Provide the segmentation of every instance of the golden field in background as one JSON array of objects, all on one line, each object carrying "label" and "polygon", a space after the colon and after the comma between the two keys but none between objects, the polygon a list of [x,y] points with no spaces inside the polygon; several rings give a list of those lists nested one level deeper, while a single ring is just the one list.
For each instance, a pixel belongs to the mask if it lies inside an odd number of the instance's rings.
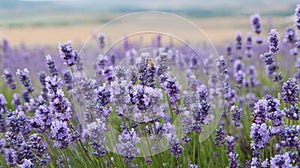
[{"label": "golden field in background", "polygon": [[[21,43],[25,43],[30,46],[43,45],[55,45],[59,42],[63,42],[69,40],[82,43],[86,41],[91,35],[96,30],[104,24],[80,24],[78,25],[66,25],[32,26],[10,27],[4,27],[0,28],[0,38],[7,38],[12,45],[18,45]],[[208,18],[189,18],[189,20],[196,24],[200,28],[201,28],[209,39],[214,43],[218,43],[228,41],[233,41],[235,37],[236,31],[241,31],[243,35],[252,30],[249,17],[210,17]],[[271,20],[272,25],[277,29],[279,33],[283,33],[284,29],[285,28],[292,25],[286,20],[291,20],[284,17],[273,17]],[[110,32],[114,32],[112,36],[125,36],[124,31],[126,29],[132,29],[135,25],[123,23],[121,29],[119,25],[111,26]],[[267,29],[269,29],[269,18],[262,16],[262,23],[264,27],[263,33],[267,33]],[[185,30],[173,26],[170,28],[179,34]],[[193,40],[197,41],[197,36],[192,35],[188,35],[189,40]],[[190,39],[191,37],[196,39]]]}]

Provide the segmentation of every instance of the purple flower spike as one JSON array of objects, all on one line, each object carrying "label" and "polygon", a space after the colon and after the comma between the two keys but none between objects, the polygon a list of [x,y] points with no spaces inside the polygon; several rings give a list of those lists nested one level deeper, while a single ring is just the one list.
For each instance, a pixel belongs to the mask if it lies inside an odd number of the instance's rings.
[{"label": "purple flower spike", "polygon": [[5,76],[6,81],[5,82],[10,88],[14,90],[15,88],[16,90],[16,85],[15,80],[10,70],[8,69],[4,69],[3,74],[4,78]]},{"label": "purple flower spike", "polygon": [[285,126],[284,130],[281,135],[280,137],[281,143],[281,145],[285,147],[299,149],[300,147],[299,135],[300,127],[299,125],[293,125],[291,126]]},{"label": "purple flower spike", "polygon": [[168,146],[170,149],[170,153],[171,151],[172,155],[176,157],[176,158],[180,157],[184,149],[181,143],[177,137],[174,125],[168,122],[163,125],[163,136],[166,138]]},{"label": "purple flower spike", "polygon": [[29,77],[29,73],[28,69],[25,69],[22,71],[18,69],[16,73],[16,74],[23,85],[27,90],[29,93],[32,93],[34,90],[32,87]]},{"label": "purple flower spike", "polygon": [[290,155],[289,157],[289,153],[283,153],[285,154],[281,154],[275,155],[275,156],[271,158],[270,163],[270,167],[273,168],[279,168],[277,167],[284,168],[288,168],[292,167]]},{"label": "purple flower spike", "polygon": [[271,97],[273,96],[268,95],[266,97],[267,103],[267,107],[268,115],[267,113],[268,120],[269,118],[272,122],[273,126],[275,126],[276,127],[284,124],[284,120],[283,115],[280,109],[280,101],[276,98]]},{"label": "purple flower spike", "polygon": [[234,142],[235,138],[232,136],[226,136],[226,150],[229,160],[230,164],[229,162],[229,167],[232,168],[239,168],[241,167],[239,163],[238,156],[237,152],[236,154],[235,151],[235,146]]},{"label": "purple flower spike", "polygon": [[296,39],[296,31],[292,28],[288,28],[285,30],[285,34],[284,41],[287,43],[291,43],[291,44],[295,43]]},{"label": "purple flower spike", "polygon": [[105,34],[104,33],[100,33],[98,36],[98,38],[99,44],[101,49],[104,49],[105,45]]},{"label": "purple flower spike", "polygon": [[223,125],[221,124],[219,128],[219,129],[216,130],[216,134],[215,137],[216,135],[215,141],[215,145],[220,146],[221,146],[225,143],[224,141],[226,133],[227,132],[223,129]]},{"label": "purple flower spike", "polygon": [[288,103],[293,105],[294,104],[298,102],[299,94],[299,87],[297,83],[295,78],[289,78],[288,81],[283,83],[282,89],[282,93],[283,97],[282,98],[285,103]]},{"label": "purple flower spike", "polygon": [[52,123],[51,130],[52,135],[51,137],[54,141],[54,146],[60,148],[67,148],[69,143],[70,143],[71,139],[70,132],[70,130],[67,125],[67,122],[63,121],[56,120]]},{"label": "purple flower spike", "polygon": [[118,152],[125,157],[124,162],[127,163],[128,163],[136,157],[136,155],[140,153],[140,149],[136,147],[139,142],[140,144],[140,138],[139,138],[133,128],[131,131],[128,131],[126,128],[118,138],[119,139],[119,143],[116,147]]},{"label": "purple flower spike", "polygon": [[290,108],[285,108],[283,111],[283,112],[287,118],[294,120],[299,120],[299,108],[297,104],[293,105],[291,105]]},{"label": "purple flower spike", "polygon": [[51,77],[56,76],[58,75],[58,71],[52,58],[50,55],[46,55],[45,58],[46,56],[46,62],[48,66],[48,69],[50,73],[50,76],[53,76]]},{"label": "purple flower spike", "polygon": [[295,22],[296,27],[300,30],[300,4],[298,4],[295,10],[296,21]]},{"label": "purple flower spike", "polygon": [[79,54],[77,51],[73,50],[71,44],[72,46],[72,42],[70,41],[69,41],[65,44],[60,44],[58,45],[58,49],[60,53],[60,55],[64,60],[66,65],[71,66],[75,65],[78,62]]},{"label": "purple flower spike", "polygon": [[253,14],[255,15],[251,15],[251,21],[253,29],[253,30],[256,34],[260,34],[262,32],[261,19],[259,14]]},{"label": "purple flower spike", "polygon": [[236,81],[239,88],[243,87],[246,83],[245,78],[245,73],[241,70],[239,70],[234,76]]},{"label": "purple flower spike", "polygon": [[236,37],[236,48],[237,50],[241,50],[242,48],[242,37],[240,32],[237,32]]},{"label": "purple flower spike", "polygon": [[240,109],[238,108],[240,107],[234,106],[231,107],[232,117],[232,121],[234,126],[237,127],[241,126],[241,120],[240,122],[242,115],[242,110]]},{"label": "purple flower spike", "polygon": [[181,88],[178,83],[176,79],[175,79],[170,76],[168,76],[163,84],[163,85],[165,88],[167,93],[170,98],[170,103],[174,105],[179,101],[180,97],[180,93],[179,93],[181,89]]},{"label": "purple flower spike", "polygon": [[252,121],[257,124],[261,124],[266,122],[267,113],[268,107],[268,103],[266,99],[262,99],[260,100],[256,103],[255,104],[254,108],[254,112],[252,116]]},{"label": "purple flower spike", "polygon": [[279,46],[278,31],[277,33],[276,29],[271,29],[269,35],[268,39],[269,45],[269,50],[273,53],[274,53],[279,50]]},{"label": "purple flower spike", "polygon": [[270,133],[268,128],[266,124],[265,123],[261,124],[259,124],[253,123],[251,127],[250,138],[252,138],[251,146],[254,148],[263,149],[269,141],[270,137]]}]

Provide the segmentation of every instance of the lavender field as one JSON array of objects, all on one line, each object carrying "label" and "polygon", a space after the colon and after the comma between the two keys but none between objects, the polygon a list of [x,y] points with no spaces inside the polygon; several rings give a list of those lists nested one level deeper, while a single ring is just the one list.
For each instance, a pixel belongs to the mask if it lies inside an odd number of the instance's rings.
[{"label": "lavender field", "polygon": [[[236,35],[225,41],[213,44],[204,31],[183,17],[165,12],[139,12],[119,17],[109,22],[91,33],[87,40],[58,42],[57,47],[50,44],[29,45],[25,42],[19,45],[12,44],[9,38],[3,38],[0,44],[0,128],[0,167],[17,167],[24,168],[47,167],[73,168],[82,167],[136,168],[140,167],[167,168],[205,168],[209,167],[232,168],[300,168],[300,116],[299,112],[300,60],[300,3],[287,13],[293,23],[283,28],[269,22],[264,14],[254,13],[246,16],[247,26],[241,28],[245,34],[236,29]],[[139,26],[126,27],[122,28],[122,24]],[[116,29],[120,32],[115,34]]]}]

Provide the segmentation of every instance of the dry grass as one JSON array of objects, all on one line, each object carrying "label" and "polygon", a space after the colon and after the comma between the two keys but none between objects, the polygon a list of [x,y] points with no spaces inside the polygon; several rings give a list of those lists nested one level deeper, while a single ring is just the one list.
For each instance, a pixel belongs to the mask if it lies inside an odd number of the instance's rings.
[{"label": "dry grass", "polygon": [[[55,45],[59,42],[63,42],[69,40],[76,42],[82,42],[86,41],[89,37],[95,30],[102,25],[96,24],[92,24],[90,25],[66,26],[56,26],[34,27],[26,27],[4,28],[0,29],[0,38],[5,37],[10,41],[12,45],[17,45],[23,42],[29,45]],[[245,34],[246,32],[251,31],[250,21],[248,17],[224,17],[220,18],[205,18],[189,19],[197,25],[204,31],[207,36],[213,43],[217,43],[222,42],[228,40],[234,40],[235,33],[238,30]],[[134,30],[138,27],[129,23],[122,23],[121,27],[117,24],[111,27],[109,33],[112,34],[112,38],[117,37],[124,36],[125,30]],[[195,36],[194,32],[188,32],[184,30],[179,26],[172,26],[172,30],[181,38],[187,38],[190,40],[195,41],[199,40],[199,36]],[[273,25],[282,33],[284,27],[288,26],[288,23],[282,18],[273,18]],[[263,22],[267,24],[267,18],[264,18]],[[143,27],[143,23],[137,26]],[[266,25],[264,30],[268,29]]]}]

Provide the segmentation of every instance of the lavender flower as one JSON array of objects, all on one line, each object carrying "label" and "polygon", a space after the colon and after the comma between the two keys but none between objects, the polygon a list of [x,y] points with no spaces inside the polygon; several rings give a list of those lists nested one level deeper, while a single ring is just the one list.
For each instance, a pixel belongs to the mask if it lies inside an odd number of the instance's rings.
[{"label": "lavender flower", "polygon": [[287,43],[294,44],[296,40],[296,31],[292,28],[288,28],[285,30],[285,34],[284,41]]},{"label": "lavender flower", "polygon": [[6,81],[5,81],[8,86],[12,89],[14,89],[12,90],[16,89],[16,85],[15,80],[12,74],[9,69],[4,69],[3,74],[4,78],[5,76]]},{"label": "lavender flower", "polygon": [[117,55],[115,53],[111,53],[109,59],[110,57],[110,65],[115,66],[116,65],[116,61],[117,57],[116,59]]},{"label": "lavender flower", "polygon": [[297,150],[296,152],[289,152],[289,154],[291,161],[292,164],[295,164],[299,158],[299,154]]},{"label": "lavender flower", "polygon": [[114,68],[114,72],[116,79],[116,81],[119,81],[126,80],[128,71],[127,70],[125,67],[121,66],[117,66],[115,67]]},{"label": "lavender flower", "polygon": [[294,76],[299,82],[300,80],[300,58],[297,58],[295,65],[298,70],[298,71]]},{"label": "lavender flower", "polygon": [[37,167],[33,164],[35,163],[33,163],[29,160],[28,159],[24,159],[24,162],[18,167],[21,168],[34,168]]},{"label": "lavender flower", "polygon": [[278,48],[279,44],[278,33],[276,30],[277,29],[271,29],[269,35],[268,39],[269,45],[269,50],[273,53],[274,53],[279,50],[279,46]]},{"label": "lavender flower", "polygon": [[65,44],[60,44],[58,45],[58,49],[60,53],[60,55],[64,60],[66,65],[71,66],[75,65],[76,64],[78,60],[79,54],[77,51],[73,50],[71,44],[72,46],[72,42],[70,41],[69,41]]},{"label": "lavender flower", "polygon": [[168,66],[168,54],[165,52],[160,52],[159,59],[157,62],[158,65],[156,66],[158,67],[156,71],[157,71],[158,76],[159,76],[167,72],[169,64]]},{"label": "lavender flower", "polygon": [[188,133],[189,134],[192,132],[193,128],[194,124],[195,126],[195,121],[193,116],[192,115],[190,111],[184,111],[182,114],[182,128],[183,132],[184,136],[183,134],[184,137],[182,138],[185,143],[189,142],[192,139],[188,137]]},{"label": "lavender flower", "polygon": [[108,129],[106,123],[103,121],[104,119],[97,118],[96,121],[93,122],[88,124],[86,129],[85,129],[83,134],[85,138],[86,138],[92,142],[90,143],[95,150],[97,151],[92,154],[102,157],[106,154],[105,143],[105,138],[104,134]]},{"label": "lavender flower", "polygon": [[69,143],[71,142],[71,139],[70,130],[67,125],[66,121],[64,121],[54,120],[51,126],[51,131],[52,135],[51,137],[54,141],[54,146],[60,148],[67,148]]},{"label": "lavender flower", "polygon": [[294,104],[298,102],[299,92],[299,86],[298,86],[295,78],[289,78],[288,81],[283,83],[282,90],[282,99],[285,103]]},{"label": "lavender flower", "polygon": [[300,49],[300,39],[298,37],[295,42],[295,48]]},{"label": "lavender flower", "polygon": [[275,59],[274,57],[274,53],[270,52],[268,52],[261,55],[261,59],[265,62],[266,66],[266,71],[268,76],[272,78],[274,82],[279,81],[281,82],[282,79],[281,74],[278,74],[277,71],[279,67],[280,66],[276,65]]},{"label": "lavender flower", "polygon": [[163,84],[164,88],[165,88],[166,92],[168,95],[170,100],[169,100],[172,105],[176,106],[177,103],[180,99],[180,93],[179,93],[181,89],[181,88],[178,83],[176,79],[171,77],[171,76],[168,75]]},{"label": "lavender flower", "polygon": [[73,77],[70,71],[67,71],[63,73],[63,78],[66,85],[66,89],[68,90],[72,90],[73,88]]},{"label": "lavender flower", "polygon": [[234,138],[233,136],[226,136],[226,152],[229,158],[230,163],[229,166],[231,168],[237,168],[242,167],[239,164],[238,155],[239,154],[235,153],[235,149]]},{"label": "lavender flower", "polygon": [[7,102],[5,98],[1,93],[0,96],[0,132],[5,132],[6,128],[5,117],[6,109],[7,111],[6,106]]},{"label": "lavender flower", "polygon": [[298,48],[294,48],[296,47],[290,49],[290,55],[293,56],[297,56],[298,54]]},{"label": "lavender flower", "polygon": [[105,106],[109,103],[111,102],[111,92],[109,88],[107,87],[100,87],[95,90],[95,91],[97,98],[96,100],[98,105],[97,105],[98,107]]},{"label": "lavender flower", "polygon": [[293,105],[291,105],[290,108],[284,108],[283,112],[287,118],[294,120],[299,120],[299,108],[297,104]]},{"label": "lavender flower", "polygon": [[275,155],[275,156],[271,158],[270,162],[270,166],[271,168],[275,168],[279,167],[286,168],[292,167],[291,160],[289,155],[287,152],[285,153],[281,155],[282,154]]},{"label": "lavender flower", "polygon": [[224,58],[224,56],[220,56],[217,61],[218,74],[221,81],[227,81],[228,77],[228,70],[226,62]]},{"label": "lavender flower", "polygon": [[51,109],[57,118],[61,120],[66,121],[70,119],[72,111],[71,105],[67,98],[64,95],[64,93],[61,88],[61,81],[57,76],[51,77],[48,76],[46,79],[46,83],[48,91],[49,91],[48,96],[49,96]]},{"label": "lavender flower", "polygon": [[261,56],[262,60],[264,61],[266,65],[271,65],[275,63],[274,54],[272,52],[268,52],[262,55]]},{"label": "lavender flower", "polygon": [[270,119],[275,127],[279,126],[284,124],[284,120],[283,115],[280,109],[280,103],[278,99],[276,98],[271,97],[273,96],[268,95],[266,96],[267,104],[267,109],[268,113],[267,115],[268,119]]},{"label": "lavender flower", "polygon": [[28,116],[23,113],[25,112],[18,110],[14,110],[16,111],[8,111],[6,117],[6,125],[8,126],[8,130],[16,134],[19,134],[17,133],[22,132],[24,134],[28,134],[31,130],[30,120],[29,120]]},{"label": "lavender flower", "polygon": [[251,87],[254,87],[260,84],[260,83],[257,79],[257,74],[255,65],[251,65],[249,68],[247,73],[249,77],[248,79],[248,83],[249,83]]},{"label": "lavender flower", "polygon": [[160,118],[164,116],[163,109],[164,111],[164,109],[161,104],[163,97],[161,90],[156,88],[148,87],[144,87],[141,85],[135,85],[137,86],[133,86],[129,93],[128,106],[133,108],[132,110],[126,111],[129,118],[130,117],[136,121],[141,122],[151,122],[159,120]]},{"label": "lavender flower", "polygon": [[295,22],[296,27],[300,30],[300,4],[298,4],[295,10],[296,21]]},{"label": "lavender flower", "polygon": [[151,165],[152,163],[152,159],[150,157],[145,159],[147,165]]},{"label": "lavender flower", "polygon": [[40,132],[45,132],[46,130],[50,130],[50,129],[52,122],[52,117],[53,115],[50,110],[43,98],[44,97],[39,96],[37,99],[39,105],[38,106],[35,112],[35,116],[32,118],[31,119],[31,123],[32,127],[36,129]]},{"label": "lavender flower", "polygon": [[99,75],[101,75],[103,71],[104,71],[108,64],[108,60],[107,57],[100,55],[97,59],[97,71]]},{"label": "lavender flower", "polygon": [[235,76],[234,76],[237,83],[238,87],[239,88],[243,87],[246,83],[245,78],[245,73],[243,71],[239,70],[236,74],[235,72]]},{"label": "lavender flower", "polygon": [[168,146],[172,155],[176,157],[176,158],[180,157],[184,149],[183,148],[181,143],[177,137],[176,135],[175,126],[168,122],[163,125],[163,136],[166,138]]},{"label": "lavender flower", "polygon": [[225,141],[226,139],[226,152],[227,154],[232,153],[236,152],[235,151],[234,137],[232,136],[226,136]]},{"label": "lavender flower", "polygon": [[263,37],[259,36],[254,39],[256,39],[256,43],[259,45],[263,43]]},{"label": "lavender flower", "polygon": [[242,111],[243,110],[239,109],[240,108],[236,106],[232,106],[230,110],[231,110],[232,114],[232,120],[233,124],[235,127],[239,127],[241,125],[241,121],[240,121],[241,119]]},{"label": "lavender flower", "polygon": [[28,69],[25,69],[22,71],[18,69],[16,73],[16,74],[20,80],[21,82],[30,94],[31,93],[35,90],[32,88],[31,82],[30,84],[29,73]]},{"label": "lavender flower", "polygon": [[123,155],[125,157],[124,162],[127,163],[128,163],[136,157],[140,152],[140,149],[136,147],[140,142],[140,138],[139,138],[134,130],[135,129],[131,129],[131,131],[128,131],[126,128],[118,138],[119,140],[119,144],[116,145],[116,150],[117,150],[119,154]]},{"label": "lavender flower", "polygon": [[252,50],[252,40],[251,33],[249,32],[246,37],[245,42],[245,50],[246,48],[245,53],[249,58],[252,57],[252,53],[253,55]]},{"label": "lavender flower", "polygon": [[199,167],[195,164],[191,164],[190,163],[189,168],[197,168]]},{"label": "lavender flower", "polygon": [[70,159],[69,158],[68,159],[66,155],[62,154],[63,155],[58,156],[56,161],[56,165],[61,168],[68,168],[68,164],[70,163]]},{"label": "lavender flower", "polygon": [[237,32],[236,35],[236,48],[237,50],[241,50],[242,48],[242,37],[240,32]]},{"label": "lavender flower", "polygon": [[257,124],[261,124],[266,122],[268,106],[268,103],[266,99],[262,99],[260,100],[256,103],[255,104],[254,108],[254,112],[252,116],[252,121]]},{"label": "lavender flower", "polygon": [[41,90],[41,95],[43,98],[44,99],[47,101],[48,100],[48,96],[47,93],[48,95],[48,90],[46,86],[46,79],[45,81],[46,77],[45,73],[39,73],[39,80],[42,85]]},{"label": "lavender flower", "polygon": [[9,42],[5,37],[2,41],[2,48],[4,53],[6,53],[10,51],[11,49],[9,43]]},{"label": "lavender flower", "polygon": [[47,147],[45,143],[44,143],[42,138],[37,134],[36,133],[31,135],[30,134],[29,141],[31,148],[32,151],[36,156],[41,157],[45,155],[46,155]]},{"label": "lavender flower", "polygon": [[[24,137],[22,137],[20,143],[19,141],[18,147],[16,151],[17,158],[16,162],[19,164],[23,164],[26,160],[26,159],[33,160],[35,158],[35,154],[33,152],[31,144],[24,139]],[[21,135],[20,133],[19,136]]]},{"label": "lavender flower", "polygon": [[245,64],[240,60],[235,60],[233,66],[234,73],[235,72],[237,72],[241,70],[242,71],[244,71],[245,68]]},{"label": "lavender flower", "polygon": [[251,145],[253,148],[257,148],[260,149],[264,148],[269,141],[270,137],[269,129],[265,123],[259,124],[253,123],[251,126],[250,138],[252,138]]},{"label": "lavender flower", "polygon": [[156,66],[155,68],[154,63],[152,59],[150,59],[148,53],[142,53],[142,60],[137,65],[138,71],[140,74],[139,79],[142,85],[150,87],[154,87],[155,85],[155,81],[154,79],[156,71]]},{"label": "lavender flower", "polygon": [[191,107],[193,107],[192,110],[194,118],[194,119],[196,122],[194,127],[194,131],[197,133],[201,133],[202,129],[202,125],[204,124],[208,124],[213,118],[213,116],[208,114],[210,114],[210,109],[211,105],[207,102],[206,101],[202,101],[202,102],[195,104]]},{"label": "lavender flower", "polygon": [[245,163],[245,168],[251,168],[251,161],[250,160],[246,160]]},{"label": "lavender flower", "polygon": [[30,102],[31,98],[30,99],[30,94],[27,90],[23,90],[25,91],[22,91],[22,96],[25,102],[28,103]]},{"label": "lavender flower", "polygon": [[137,51],[134,49],[130,49],[132,50],[127,51],[125,55],[126,55],[126,57],[130,58],[128,60],[128,64],[132,66],[135,65],[137,56]]},{"label": "lavender flower", "polygon": [[200,103],[202,101],[207,101],[208,99],[208,92],[207,87],[203,84],[201,84],[197,89],[197,90],[199,94],[199,99]]},{"label": "lavender flower", "polygon": [[226,54],[227,56],[231,56],[232,53],[232,49],[230,45],[229,44],[226,48]]},{"label": "lavender flower", "polygon": [[46,62],[48,66],[48,69],[50,73],[50,76],[53,76],[51,77],[56,76],[58,75],[58,71],[52,58],[50,55],[46,55],[45,58],[46,56]]},{"label": "lavender flower", "polygon": [[16,164],[16,158],[17,160],[16,155],[16,151],[13,149],[6,149],[5,152],[5,156],[6,164],[10,166],[11,167],[15,166]]},{"label": "lavender flower", "polygon": [[115,77],[114,72],[114,71],[112,66],[108,66],[110,67],[105,68],[102,73],[106,81],[109,83],[114,80],[114,75]]},{"label": "lavender flower", "polygon": [[14,92],[13,97],[12,103],[16,109],[20,109],[21,105],[21,100],[19,99],[19,95],[15,93]]},{"label": "lavender flower", "polygon": [[253,14],[255,15],[251,15],[251,21],[253,29],[253,30],[256,34],[260,34],[262,30],[260,15],[258,14]]},{"label": "lavender flower", "polygon": [[3,94],[0,94],[0,113],[4,113],[6,110],[6,106],[7,102]]},{"label": "lavender flower", "polygon": [[281,145],[285,147],[299,149],[300,145],[299,136],[300,126],[298,125],[294,125],[290,126],[285,126],[284,130],[280,137],[281,143]]},{"label": "lavender flower", "polygon": [[225,143],[224,138],[225,140],[226,131],[222,128],[224,127],[223,124],[220,124],[220,125],[219,129],[216,129],[215,140],[215,145],[220,146],[221,146]]},{"label": "lavender flower", "polygon": [[105,35],[102,33],[101,32],[98,36],[98,38],[99,44],[101,49],[103,50],[105,46]]}]

